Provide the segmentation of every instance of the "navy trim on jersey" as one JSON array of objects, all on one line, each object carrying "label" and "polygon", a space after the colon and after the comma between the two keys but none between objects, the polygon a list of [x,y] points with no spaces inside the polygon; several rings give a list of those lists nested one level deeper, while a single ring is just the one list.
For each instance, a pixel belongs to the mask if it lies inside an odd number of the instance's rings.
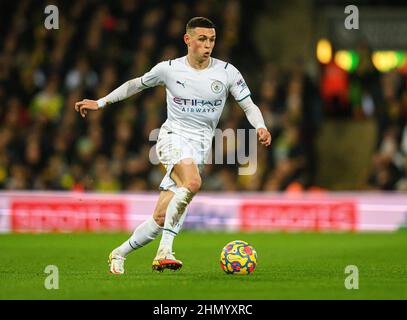
[{"label": "navy trim on jersey", "polygon": [[169,64],[171,67],[171,61],[173,60],[169,60]]},{"label": "navy trim on jersey", "polygon": [[142,77],[140,78],[141,80],[141,84],[146,87],[148,88],[150,87],[145,84],[144,83],[142,79]]},{"label": "navy trim on jersey", "polygon": [[250,96],[252,95],[250,94],[247,95],[241,99],[239,100],[235,100],[238,102],[240,102]]},{"label": "navy trim on jersey", "polygon": [[223,68],[226,69],[229,63],[226,63],[225,67]]}]

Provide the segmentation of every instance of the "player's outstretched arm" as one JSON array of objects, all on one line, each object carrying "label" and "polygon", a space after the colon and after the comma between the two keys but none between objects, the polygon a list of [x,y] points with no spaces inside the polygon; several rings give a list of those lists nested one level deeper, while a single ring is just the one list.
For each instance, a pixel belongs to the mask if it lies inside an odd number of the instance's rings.
[{"label": "player's outstretched arm", "polygon": [[141,78],[136,78],[126,82],[103,98],[96,100],[85,99],[76,103],[75,104],[75,110],[80,113],[82,117],[86,116],[88,110],[97,110],[106,106],[106,105],[121,101],[141,91],[147,87],[142,84]]},{"label": "player's outstretched arm", "polygon": [[75,104],[75,110],[80,113],[82,117],[86,116],[88,110],[97,110],[106,106],[125,99],[129,97],[138,93],[147,88],[154,87],[158,85],[165,85],[165,68],[167,64],[166,62],[160,62],[149,71],[142,76],[128,81],[126,82],[104,97],[96,101],[94,100],[85,99]]}]

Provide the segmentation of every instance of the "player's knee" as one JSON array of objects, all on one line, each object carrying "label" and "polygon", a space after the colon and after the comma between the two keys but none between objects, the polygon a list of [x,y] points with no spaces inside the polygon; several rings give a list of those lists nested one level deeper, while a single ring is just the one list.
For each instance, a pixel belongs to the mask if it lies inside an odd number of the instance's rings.
[{"label": "player's knee", "polygon": [[154,220],[157,224],[158,225],[162,227],[164,226],[165,218],[165,212],[155,212],[153,215]]},{"label": "player's knee", "polygon": [[184,186],[192,192],[192,193],[196,193],[200,190],[202,182],[200,177],[198,176],[199,177],[195,177],[187,181],[186,186]]}]

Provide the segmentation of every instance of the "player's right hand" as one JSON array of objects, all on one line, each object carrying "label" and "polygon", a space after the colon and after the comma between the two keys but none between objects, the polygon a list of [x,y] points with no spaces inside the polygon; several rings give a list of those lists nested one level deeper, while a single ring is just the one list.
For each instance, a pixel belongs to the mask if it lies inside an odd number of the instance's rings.
[{"label": "player's right hand", "polygon": [[86,116],[87,112],[87,110],[98,110],[99,106],[98,107],[97,101],[93,100],[85,99],[81,101],[75,103],[75,110],[80,113],[80,114],[83,118]]}]

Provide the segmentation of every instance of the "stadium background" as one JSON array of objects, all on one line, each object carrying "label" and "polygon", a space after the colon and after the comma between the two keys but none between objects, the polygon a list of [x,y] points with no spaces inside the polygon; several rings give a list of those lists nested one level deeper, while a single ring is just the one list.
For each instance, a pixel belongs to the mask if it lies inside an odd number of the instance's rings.
[{"label": "stadium background", "polygon": [[[232,62],[241,69],[274,137],[272,149],[258,148],[259,167],[256,174],[248,179],[237,174],[237,166],[211,165],[206,168],[203,190],[230,191],[280,191],[314,186],[330,190],[406,190],[407,118],[406,62],[390,72],[381,73],[374,66],[370,55],[373,50],[406,50],[405,41],[392,41],[400,47],[380,47],[380,41],[370,44],[361,30],[344,30],[344,5],[339,1],[290,1],[282,3],[233,1],[191,1],[187,2],[129,1],[56,1],[60,17],[60,30],[45,30],[44,23],[46,1],[2,2],[0,64],[0,188],[7,190],[54,190],[133,191],[156,190],[163,174],[162,168],[149,164],[148,153],[153,144],[148,138],[152,129],[159,128],[166,116],[164,88],[155,88],[100,112],[91,113],[85,121],[73,109],[74,102],[84,98],[99,98],[129,79],[143,74],[159,61],[181,56],[186,53],[182,38],[186,21],[194,15],[208,16],[216,22],[218,37],[214,56]],[[325,37],[335,46],[337,41],[330,25],[339,16],[342,32],[357,34],[356,41],[343,41],[336,50],[354,50],[360,61],[352,71],[346,72],[332,64],[321,64],[316,57],[317,41]],[[229,99],[220,123],[219,128],[251,128],[234,99]],[[387,21],[394,10],[407,10],[402,6],[394,6],[383,12],[382,20]],[[365,1],[361,3],[373,10],[386,2]],[[336,17],[330,18],[326,11],[336,4]],[[362,140],[352,139],[357,134]]]},{"label": "stadium background", "polygon": [[[366,298],[406,298],[406,231],[369,234],[355,231],[395,231],[407,225],[407,177],[407,70],[406,5],[401,1],[364,0],[357,3],[360,11],[360,30],[346,30],[344,26],[346,1],[300,1],[131,1],[36,1],[1,1],[0,29],[0,234],[0,269],[0,299],[117,298],[177,299]],[[74,110],[74,103],[84,98],[98,99],[129,79],[143,74],[158,62],[186,54],[182,39],[186,21],[197,15],[210,17],[217,25],[217,41],[213,56],[235,64],[244,76],[273,136],[272,146],[268,149],[258,146],[258,169],[254,176],[238,176],[237,165],[206,165],[202,190],[192,203],[182,232],[174,246],[186,267],[178,274],[151,275],[150,264],[156,248],[153,244],[139,251],[126,261],[128,275],[121,279],[108,278],[104,261],[109,250],[128,237],[129,232],[152,212],[158,195],[157,188],[165,171],[149,162],[148,153],[154,144],[148,138],[151,131],[159,127],[166,117],[164,89],[154,88],[82,119]],[[219,252],[224,244],[237,238],[253,243],[259,255],[259,265],[250,279],[239,280],[224,276],[218,266]],[[229,99],[219,124],[219,128],[251,128],[245,116],[233,99]],[[343,268],[353,263],[363,270],[362,290],[343,290]],[[61,271],[61,289],[52,292],[43,288],[45,264],[57,265]],[[49,3],[59,7],[59,30],[46,30],[44,9]],[[223,154],[237,152],[230,145]],[[213,232],[207,236],[190,229]],[[301,233],[268,231],[308,231]]]}]

